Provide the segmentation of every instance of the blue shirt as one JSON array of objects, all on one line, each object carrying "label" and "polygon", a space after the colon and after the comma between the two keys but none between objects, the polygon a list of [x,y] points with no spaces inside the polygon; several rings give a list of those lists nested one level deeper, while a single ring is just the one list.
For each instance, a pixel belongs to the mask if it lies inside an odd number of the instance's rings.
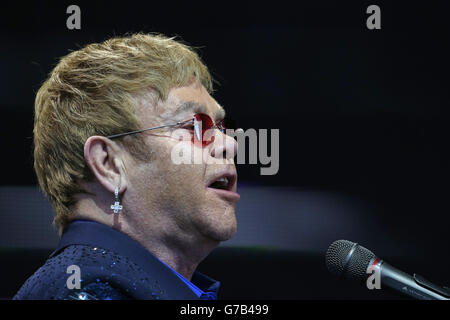
[{"label": "blue shirt", "polygon": [[198,297],[203,300],[217,300],[217,294],[215,291],[211,291],[205,292],[199,288],[176,271],[172,269],[172,268],[162,261],[160,260],[163,264],[167,266],[170,270],[180,278]]},{"label": "blue shirt", "polygon": [[[68,225],[64,230],[57,248],[50,256],[43,266],[36,271],[24,284],[13,299],[22,299],[44,300],[51,299],[69,299],[73,297],[83,300],[85,296],[89,299],[169,299],[181,300],[200,299],[216,299],[221,283],[195,270],[191,282],[173,270],[135,240],[123,233],[108,226],[90,220],[76,220]],[[81,272],[81,289],[69,288],[67,284],[68,277],[67,268],[72,265],[78,266]]]}]

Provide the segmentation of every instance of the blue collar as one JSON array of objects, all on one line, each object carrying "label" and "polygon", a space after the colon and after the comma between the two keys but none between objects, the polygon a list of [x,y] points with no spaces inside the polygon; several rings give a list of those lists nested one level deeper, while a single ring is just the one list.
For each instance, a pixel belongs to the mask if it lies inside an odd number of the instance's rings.
[{"label": "blue collar", "polygon": [[[183,276],[169,266],[161,260],[159,261],[165,265],[185,283],[199,298],[206,300],[217,300],[217,290],[209,291],[205,292]],[[201,277],[208,278],[209,280],[216,281],[212,279],[200,273]],[[197,285],[200,279],[196,279],[198,280],[196,281]],[[192,280],[194,281],[194,275]],[[197,275],[199,274],[197,271]]]},{"label": "blue collar", "polygon": [[136,241],[127,235],[108,226],[89,220],[75,220],[67,226],[64,230],[57,248],[50,256],[54,256],[66,247],[72,245],[87,245],[95,247],[99,247],[116,252],[118,254],[129,258],[150,274],[154,274],[158,275],[159,282],[165,287],[170,297],[175,299],[179,298],[183,299],[187,296],[192,298],[209,299],[217,299],[217,294],[220,287],[220,282],[210,278],[195,270],[191,281],[189,281],[166,264],[160,260],[153,254]]}]

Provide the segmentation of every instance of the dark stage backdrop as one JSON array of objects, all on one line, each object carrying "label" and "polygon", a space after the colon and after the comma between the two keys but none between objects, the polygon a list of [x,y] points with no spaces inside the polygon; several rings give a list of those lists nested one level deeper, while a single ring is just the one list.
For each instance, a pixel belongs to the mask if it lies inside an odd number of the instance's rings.
[{"label": "dark stage backdrop", "polygon": [[[38,191],[32,164],[32,131],[34,94],[60,57],[87,44],[130,32],[158,32],[181,39],[197,48],[218,83],[214,96],[226,109],[229,116],[240,128],[279,129],[280,136],[279,171],[275,176],[260,175],[261,164],[238,164],[239,183],[242,199],[238,207],[239,230],[235,238],[223,246],[269,247],[301,253],[293,258],[301,270],[301,254],[315,254],[321,256],[333,240],[344,239],[358,242],[382,256],[388,256],[410,272],[417,272],[441,284],[450,284],[446,271],[450,267],[449,242],[449,154],[448,150],[450,26],[447,7],[442,2],[380,1],[299,1],[293,3],[238,2],[191,2],[160,4],[154,1],[138,2],[49,2],[43,1],[32,4],[4,4],[0,17],[0,64],[1,68],[0,95],[2,142],[0,201],[0,248],[32,248],[50,249],[58,239],[50,226],[51,208]],[[366,7],[375,3],[381,7],[381,30],[368,30]],[[81,10],[81,30],[67,30],[67,6],[77,4]],[[281,264],[259,264],[256,268],[275,268],[284,269]],[[209,263],[225,275],[222,263]],[[307,285],[304,293],[293,297],[307,297]],[[12,259],[9,264],[26,262]],[[0,255],[3,263],[9,255]],[[353,290],[343,284],[343,290]]]}]

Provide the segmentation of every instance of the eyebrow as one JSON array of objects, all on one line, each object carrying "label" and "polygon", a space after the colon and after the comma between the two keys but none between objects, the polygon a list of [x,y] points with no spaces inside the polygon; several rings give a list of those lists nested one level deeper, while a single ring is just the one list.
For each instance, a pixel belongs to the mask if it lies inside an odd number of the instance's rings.
[{"label": "eyebrow", "polygon": [[[177,106],[176,113],[180,113],[188,111],[192,111],[196,113],[203,113],[207,114],[207,108],[205,105],[192,101],[186,101],[181,103]],[[215,119],[219,119],[221,120],[225,118],[226,114],[226,113],[223,107],[217,104],[218,108],[216,111],[215,115]]]}]

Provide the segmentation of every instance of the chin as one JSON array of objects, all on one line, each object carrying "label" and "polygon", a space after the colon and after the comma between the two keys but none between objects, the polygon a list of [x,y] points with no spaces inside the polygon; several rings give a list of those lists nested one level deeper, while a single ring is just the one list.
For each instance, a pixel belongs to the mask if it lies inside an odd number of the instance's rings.
[{"label": "chin", "polygon": [[231,221],[227,224],[222,224],[221,226],[213,228],[210,229],[209,237],[214,240],[220,242],[226,241],[230,239],[236,234],[237,228],[236,220],[234,219],[235,220]]},{"label": "chin", "polygon": [[235,218],[231,220],[233,221],[229,221],[226,223],[221,223],[220,225],[214,224],[209,225],[209,227],[202,229],[204,230],[203,235],[215,242],[221,242],[226,241],[232,238],[235,234],[237,230],[237,226]]},{"label": "chin", "polygon": [[200,211],[197,222],[197,228],[203,236],[215,242],[222,242],[231,239],[235,234],[237,230],[237,222],[235,212],[235,207],[228,204],[224,205],[221,203],[214,203],[214,205],[209,206]]},{"label": "chin", "polygon": [[237,230],[237,228],[235,227],[224,230],[221,231],[223,232],[218,233],[216,239],[216,240],[221,242],[229,240],[234,236]]}]

